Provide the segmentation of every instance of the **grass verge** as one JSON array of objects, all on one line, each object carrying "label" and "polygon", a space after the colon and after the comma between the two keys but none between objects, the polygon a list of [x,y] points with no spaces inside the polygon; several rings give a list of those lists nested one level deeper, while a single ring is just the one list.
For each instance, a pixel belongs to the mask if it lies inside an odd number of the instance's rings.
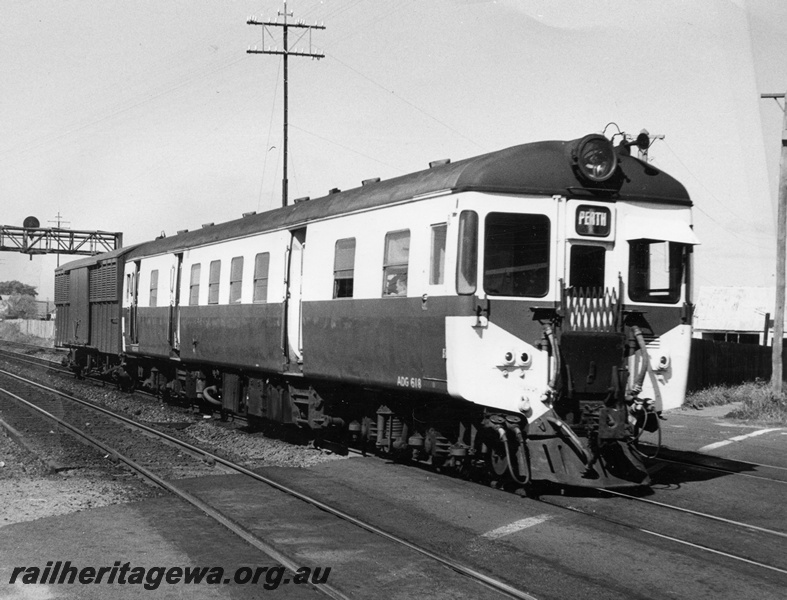
[{"label": "grass verge", "polygon": [[688,394],[684,403],[685,407],[700,409],[706,407],[740,403],[739,407],[732,410],[724,417],[767,423],[787,424],[787,397],[778,398],[773,394],[769,382],[761,381],[755,381],[733,386],[713,386],[709,388]]}]

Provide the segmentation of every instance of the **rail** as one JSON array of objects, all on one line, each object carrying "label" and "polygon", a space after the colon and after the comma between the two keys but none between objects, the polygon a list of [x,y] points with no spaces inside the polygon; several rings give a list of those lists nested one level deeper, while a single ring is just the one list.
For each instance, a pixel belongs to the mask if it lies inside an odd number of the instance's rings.
[{"label": "rail", "polygon": [[[312,497],[252,471],[220,456],[92,403],[0,369],[1,374],[94,410],[128,426],[164,440],[189,452],[201,455],[208,461],[212,461],[291,496],[358,527],[433,560],[464,576],[511,598],[522,600],[537,600],[535,597],[508,584],[448,558],[443,557],[427,549],[340,510]],[[204,502],[169,482],[163,480],[150,471],[56,416],[1,388],[0,392],[26,405],[68,429],[94,445],[111,454],[142,476],[176,495],[207,514],[253,545],[293,571],[298,569],[290,559],[250,532],[222,515]],[[316,586],[316,588],[334,598],[347,598],[341,592],[325,585]]]}]

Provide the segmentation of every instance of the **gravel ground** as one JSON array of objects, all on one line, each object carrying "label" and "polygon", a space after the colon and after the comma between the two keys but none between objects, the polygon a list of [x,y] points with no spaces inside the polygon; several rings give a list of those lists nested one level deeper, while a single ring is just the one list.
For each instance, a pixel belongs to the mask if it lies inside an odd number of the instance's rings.
[{"label": "gravel ground", "polygon": [[[250,468],[266,466],[307,467],[329,460],[337,460],[345,457],[303,444],[294,444],[256,432],[248,432],[241,423],[227,422],[194,412],[190,408],[165,404],[153,398],[121,392],[110,385],[91,384],[50,373],[40,368],[0,362],[0,367],[62,391],[87,399],[128,417],[165,430],[169,434],[241,463]],[[113,504],[138,500],[157,495],[163,492],[118,469],[110,470],[87,468],[50,473],[46,465],[3,433],[0,438],[0,504],[3,508],[0,526]]]},{"label": "gravel ground", "polygon": [[[239,422],[221,422],[218,418],[193,412],[190,408],[161,402],[154,398],[136,393],[129,394],[118,390],[111,384],[104,385],[76,380],[67,376],[57,375],[35,367],[15,365],[0,360],[0,367],[38,381],[43,384],[93,402],[125,416],[149,425],[159,426],[170,434],[199,445],[203,445],[229,458],[255,466],[273,466],[306,467],[325,461],[345,458],[328,451],[316,449],[309,445],[286,442],[261,432],[250,432]],[[291,439],[297,436],[287,436]]]},{"label": "gravel ground", "polygon": [[10,438],[4,430],[0,429],[0,502],[1,509],[0,528],[7,525],[109,505],[135,501],[159,495],[160,491],[123,472],[111,474],[104,469],[84,469],[52,473],[45,464]]},{"label": "gravel ground", "polygon": [[336,460],[345,458],[329,451],[317,449],[309,445],[292,443],[267,436],[261,432],[251,432],[240,422],[222,422],[218,417],[194,412],[191,408],[165,403],[153,398],[136,393],[130,394],[116,390],[110,385],[91,384],[57,376],[46,375],[53,387],[99,404],[113,411],[143,423],[165,430],[168,434],[213,451],[226,457],[252,467],[274,466],[293,467],[307,467],[329,460]]}]

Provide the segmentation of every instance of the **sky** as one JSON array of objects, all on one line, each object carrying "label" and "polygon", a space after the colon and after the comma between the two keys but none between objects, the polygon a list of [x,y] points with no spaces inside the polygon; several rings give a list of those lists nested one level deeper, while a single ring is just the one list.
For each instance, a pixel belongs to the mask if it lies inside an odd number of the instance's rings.
[{"label": "sky", "polygon": [[[695,252],[695,285],[772,286],[775,282],[775,223],[782,117],[781,105],[759,94],[787,92],[787,3],[780,0],[413,0],[289,0],[287,8],[296,18],[326,26],[312,33],[311,50],[327,55],[321,60],[289,58],[289,198],[322,196],[331,188],[349,189],[372,177],[388,178],[423,169],[434,159],[460,159],[524,143],[549,139],[571,140],[602,130],[663,135],[650,149],[651,162],[683,182],[694,201],[694,228],[702,243]],[[122,232],[126,245],[279,206],[282,174],[282,62],[279,56],[246,54],[247,47],[262,46],[262,28],[246,24],[250,16],[270,21],[284,8],[282,0],[3,0],[0,14],[0,224],[19,226],[28,215],[51,227],[59,217],[71,229]],[[52,298],[56,256],[34,256],[0,253],[0,281],[16,279],[38,288],[40,299]],[[309,50],[309,37],[298,40],[291,29],[291,45]],[[281,45],[281,40],[266,34],[265,45]]]}]

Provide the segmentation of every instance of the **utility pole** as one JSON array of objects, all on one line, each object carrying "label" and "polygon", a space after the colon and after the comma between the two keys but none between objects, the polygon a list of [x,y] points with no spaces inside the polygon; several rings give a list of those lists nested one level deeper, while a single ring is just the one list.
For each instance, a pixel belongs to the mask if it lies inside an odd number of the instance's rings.
[{"label": "utility pole", "polygon": [[[783,119],[781,141],[780,171],[778,195],[777,230],[776,292],[774,323],[774,334],[772,354],[772,373],[771,384],[773,392],[778,400],[782,401],[783,373],[782,363],[783,349],[785,298],[785,282],[787,262],[786,258],[787,254],[787,105],[782,107]],[[785,99],[785,94],[761,94],[761,98],[771,98],[776,100],[778,105],[778,99]]]},{"label": "utility pole", "polygon": [[[61,225],[65,223],[70,224],[70,221],[64,221],[62,215],[58,212],[55,218],[57,220],[49,220],[50,223],[56,223],[56,228],[61,230]],[[60,265],[60,254],[58,251],[57,256],[57,267],[61,266]]]},{"label": "utility pole", "polygon": [[[283,132],[283,159],[282,206],[286,207],[288,203],[288,178],[287,174],[288,152],[288,59],[289,55],[309,57],[319,59],[325,55],[312,51],[311,36],[311,31],[315,29],[325,29],[324,25],[307,25],[302,20],[297,22],[289,22],[287,17],[292,17],[293,13],[287,11],[287,0],[284,0],[284,10],[278,12],[278,16],[283,17],[283,22],[275,21],[259,21],[252,17],[247,20],[247,24],[263,26],[262,42],[263,49],[259,50],[255,48],[246,50],[250,54],[275,54],[283,56],[283,83],[284,105]],[[291,50],[289,46],[288,32],[290,27],[304,30],[298,41],[307,33],[309,34],[309,50]],[[281,27],[283,31],[283,49],[265,47],[265,32],[268,27]]]}]

